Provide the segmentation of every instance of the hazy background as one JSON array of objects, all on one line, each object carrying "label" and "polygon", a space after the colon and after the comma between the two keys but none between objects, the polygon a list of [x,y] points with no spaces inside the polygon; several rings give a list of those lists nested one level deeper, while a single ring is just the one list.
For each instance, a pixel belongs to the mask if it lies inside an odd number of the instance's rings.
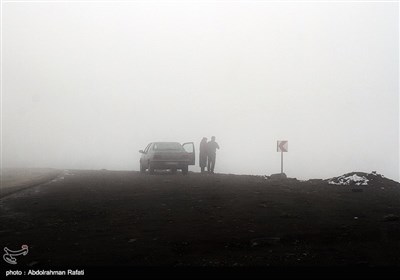
[{"label": "hazy background", "polygon": [[[301,179],[330,177],[353,171],[376,171],[399,182],[399,3],[293,3],[224,1],[220,2],[151,2],[2,3],[2,167],[43,167],[87,169],[139,170],[139,152],[151,141],[195,141],[197,150],[202,137],[215,135],[221,148],[217,154],[216,173],[267,174],[280,172],[280,153],[276,152],[276,140],[289,140],[289,152],[284,154],[285,171],[289,176]],[[198,159],[192,170],[198,171]]]}]

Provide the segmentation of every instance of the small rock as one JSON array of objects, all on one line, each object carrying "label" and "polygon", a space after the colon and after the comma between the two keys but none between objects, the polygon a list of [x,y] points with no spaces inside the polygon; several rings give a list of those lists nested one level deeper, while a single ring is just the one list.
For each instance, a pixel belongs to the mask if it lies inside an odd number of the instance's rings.
[{"label": "small rock", "polygon": [[356,266],[359,267],[357,266],[365,267],[369,266],[369,262],[365,261],[360,261],[356,263],[355,266]]},{"label": "small rock", "polygon": [[279,216],[282,218],[299,218],[299,216],[292,214],[287,213],[283,213]]},{"label": "small rock", "polygon": [[309,179],[308,182],[313,183],[321,183],[325,180],[321,179]]},{"label": "small rock", "polygon": [[274,245],[280,242],[281,239],[278,237],[266,237],[264,238],[256,238],[251,240],[251,245],[252,247],[261,246],[270,245]]},{"label": "small rock", "polygon": [[359,219],[357,218],[359,217],[354,217],[355,220]]},{"label": "small rock", "polygon": [[270,174],[272,175],[268,178],[274,180],[278,180],[287,179],[287,175],[284,173],[279,173],[275,174]]},{"label": "small rock", "polygon": [[138,240],[136,239],[131,239],[127,242],[129,243],[136,242]]},{"label": "small rock", "polygon": [[31,267],[34,266],[40,263],[38,261],[34,261],[27,264],[30,268]]},{"label": "small rock", "polygon": [[396,215],[392,214],[391,214],[384,216],[384,221],[399,221],[400,219],[400,217]]},{"label": "small rock", "polygon": [[353,187],[352,192],[363,192],[363,189],[359,188],[354,188]]}]

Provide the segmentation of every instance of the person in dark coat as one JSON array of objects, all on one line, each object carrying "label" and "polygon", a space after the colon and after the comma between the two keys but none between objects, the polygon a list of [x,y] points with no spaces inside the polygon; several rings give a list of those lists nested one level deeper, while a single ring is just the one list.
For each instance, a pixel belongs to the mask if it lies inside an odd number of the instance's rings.
[{"label": "person in dark coat", "polygon": [[215,140],[215,136],[212,136],[211,141],[207,143],[207,148],[208,162],[207,169],[208,173],[209,173],[213,174],[214,172],[215,163],[216,159],[216,149],[218,149],[220,148],[218,144]]},{"label": "person in dark coat", "polygon": [[203,173],[205,172],[205,168],[207,164],[207,152],[208,154],[207,147],[207,138],[205,137],[204,136],[200,143],[199,154],[199,164],[201,169],[201,173]]}]

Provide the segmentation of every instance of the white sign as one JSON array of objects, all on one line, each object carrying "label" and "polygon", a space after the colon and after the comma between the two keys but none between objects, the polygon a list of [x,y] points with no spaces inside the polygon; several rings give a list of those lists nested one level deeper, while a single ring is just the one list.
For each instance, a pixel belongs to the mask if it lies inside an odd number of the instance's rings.
[{"label": "white sign", "polygon": [[283,140],[279,141],[278,139],[277,144],[277,152],[288,152],[288,142],[287,140]]}]

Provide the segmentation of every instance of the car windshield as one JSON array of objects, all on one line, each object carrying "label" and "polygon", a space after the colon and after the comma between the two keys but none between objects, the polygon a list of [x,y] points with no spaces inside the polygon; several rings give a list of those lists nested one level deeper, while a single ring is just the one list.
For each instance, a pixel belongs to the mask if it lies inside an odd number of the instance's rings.
[{"label": "car windshield", "polygon": [[181,151],[183,150],[183,146],[182,148],[181,144],[174,142],[164,142],[162,143],[155,143],[154,148],[154,150],[170,150]]}]

